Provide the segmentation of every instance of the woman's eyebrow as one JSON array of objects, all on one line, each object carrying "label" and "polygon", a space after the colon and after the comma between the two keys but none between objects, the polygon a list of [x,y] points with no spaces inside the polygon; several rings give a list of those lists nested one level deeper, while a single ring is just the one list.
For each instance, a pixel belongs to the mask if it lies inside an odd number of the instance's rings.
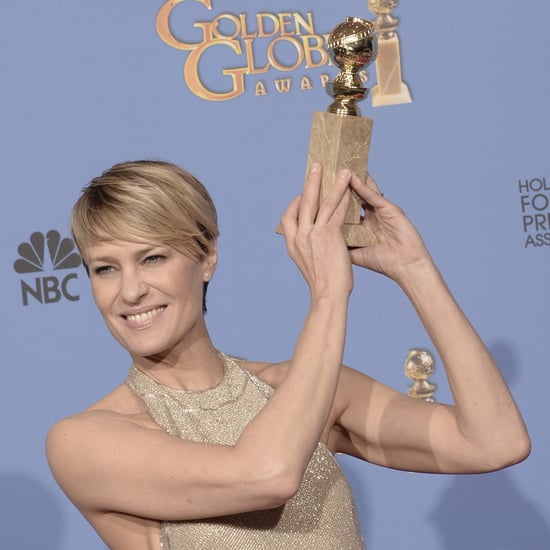
[{"label": "woman's eyebrow", "polygon": [[[97,256],[92,255],[88,255],[88,263],[97,262],[117,262],[117,254],[101,254]],[[164,248],[163,245],[157,244],[153,244],[149,245],[146,245],[142,248],[137,249],[133,251],[132,255],[136,258],[150,253],[160,248]]]}]

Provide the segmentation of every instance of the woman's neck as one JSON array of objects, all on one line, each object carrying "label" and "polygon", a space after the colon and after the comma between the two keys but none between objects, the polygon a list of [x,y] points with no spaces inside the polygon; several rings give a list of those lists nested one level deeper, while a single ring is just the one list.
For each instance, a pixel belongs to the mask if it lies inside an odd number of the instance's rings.
[{"label": "woman's neck", "polygon": [[216,386],[223,379],[224,367],[217,351],[209,337],[196,342],[192,345],[180,350],[171,350],[165,354],[160,354],[149,357],[132,357],[134,365],[148,376],[163,385],[176,389],[191,391],[202,391]]}]

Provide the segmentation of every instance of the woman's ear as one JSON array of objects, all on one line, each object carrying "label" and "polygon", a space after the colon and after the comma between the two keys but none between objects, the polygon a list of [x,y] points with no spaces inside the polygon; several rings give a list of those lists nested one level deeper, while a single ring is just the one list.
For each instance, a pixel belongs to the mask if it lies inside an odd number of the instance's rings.
[{"label": "woman's ear", "polygon": [[217,261],[217,241],[213,241],[209,246],[209,250],[206,254],[202,262],[203,268],[203,280],[206,282],[210,281],[216,269]]}]

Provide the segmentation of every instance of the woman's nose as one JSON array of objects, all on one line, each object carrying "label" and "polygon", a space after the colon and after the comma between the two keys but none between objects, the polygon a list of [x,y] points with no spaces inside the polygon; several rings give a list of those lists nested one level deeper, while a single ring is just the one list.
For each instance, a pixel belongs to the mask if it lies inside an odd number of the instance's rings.
[{"label": "woman's nose", "polygon": [[129,304],[134,304],[139,302],[147,293],[148,289],[148,285],[142,278],[137,270],[123,271],[120,281],[121,286],[120,291],[121,296],[124,301]]}]

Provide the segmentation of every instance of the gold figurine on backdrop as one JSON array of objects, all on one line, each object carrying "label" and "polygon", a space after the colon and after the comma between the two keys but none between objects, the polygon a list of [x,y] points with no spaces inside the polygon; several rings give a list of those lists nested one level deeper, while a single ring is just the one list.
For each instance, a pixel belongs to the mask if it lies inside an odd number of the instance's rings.
[{"label": "gold figurine on backdrop", "polygon": [[392,12],[398,5],[398,0],[368,0],[368,7],[377,17],[374,23],[379,39],[379,54],[376,61],[377,84],[372,89],[372,105],[379,106],[407,103],[412,101],[408,87],[402,80],[402,75],[399,40],[396,30],[400,20],[393,16]]},{"label": "gold figurine on backdrop", "polygon": [[420,399],[430,402],[435,402],[433,395],[437,386],[428,380],[435,370],[435,362],[433,356],[428,350],[422,349],[410,349],[404,364],[405,375],[414,382],[408,388],[407,393],[412,397]]}]

